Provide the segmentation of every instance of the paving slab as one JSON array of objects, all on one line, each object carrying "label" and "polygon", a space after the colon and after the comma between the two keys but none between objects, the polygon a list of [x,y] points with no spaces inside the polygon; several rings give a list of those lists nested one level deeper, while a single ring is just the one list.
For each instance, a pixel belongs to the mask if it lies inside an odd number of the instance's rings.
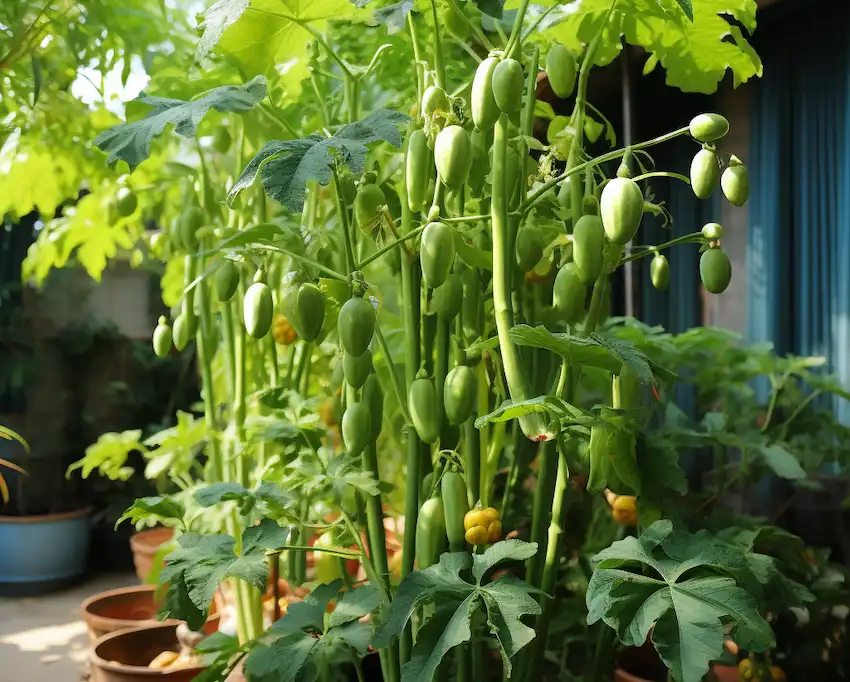
[{"label": "paving slab", "polygon": [[129,574],[110,574],[93,577],[70,589],[38,597],[16,598],[0,598],[0,682],[80,682],[86,670],[89,642],[85,626],[80,617],[80,605],[89,596],[107,590],[138,584],[137,576]]}]

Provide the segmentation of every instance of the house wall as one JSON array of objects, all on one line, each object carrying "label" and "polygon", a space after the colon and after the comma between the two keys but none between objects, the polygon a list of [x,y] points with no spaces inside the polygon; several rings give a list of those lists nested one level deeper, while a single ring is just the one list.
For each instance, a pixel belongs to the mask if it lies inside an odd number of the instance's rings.
[{"label": "house wall", "polygon": [[[736,207],[724,199],[719,188],[715,191],[714,198],[719,223],[724,227],[723,247],[732,261],[733,275],[729,288],[720,296],[702,293],[704,324],[723,327],[745,333],[747,325],[747,270],[748,214],[747,207]],[[749,137],[748,84],[735,89],[726,84],[716,97],[714,108],[729,120],[731,130],[718,146],[718,151],[725,157],[730,154],[736,154],[746,165],[748,161]]]}]

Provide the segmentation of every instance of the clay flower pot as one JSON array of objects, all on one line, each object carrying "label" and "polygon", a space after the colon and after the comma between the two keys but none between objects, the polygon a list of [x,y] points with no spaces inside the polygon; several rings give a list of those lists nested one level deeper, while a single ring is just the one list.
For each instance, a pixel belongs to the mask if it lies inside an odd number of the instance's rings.
[{"label": "clay flower pot", "polygon": [[[87,599],[82,605],[83,619],[87,626],[90,638],[93,642],[103,636],[117,631],[146,626],[154,626],[162,623],[155,618],[159,605],[155,598],[156,587],[141,585],[102,592]],[[218,630],[219,618],[217,604],[214,600],[205,629],[208,635]],[[168,624],[175,624],[180,621],[168,620]]]},{"label": "clay flower pot", "polygon": [[163,545],[172,540],[174,533],[173,529],[167,528],[154,528],[136,533],[130,538],[130,542],[136,574],[143,583],[147,581],[148,576],[153,568],[157,553]]},{"label": "clay flower pot", "polygon": [[161,680],[165,682],[190,682],[204,670],[202,666],[169,670],[153,669],[146,666],[164,651],[180,651],[176,633],[177,625],[172,623],[140,627],[108,634],[97,642],[90,655],[91,671],[90,682],[155,682]]}]

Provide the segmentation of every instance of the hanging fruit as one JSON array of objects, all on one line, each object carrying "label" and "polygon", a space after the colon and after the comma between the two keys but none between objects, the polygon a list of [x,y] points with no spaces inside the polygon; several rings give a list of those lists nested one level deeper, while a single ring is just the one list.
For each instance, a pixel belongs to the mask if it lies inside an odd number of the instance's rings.
[{"label": "hanging fruit", "polygon": [[167,321],[166,316],[160,316],[156,327],[153,333],[153,348],[156,355],[161,358],[166,357],[170,352],[172,344],[172,330]]},{"label": "hanging fruit", "polygon": [[259,269],[254,278],[254,282],[245,293],[243,304],[243,312],[245,328],[249,335],[257,339],[265,337],[270,331],[274,315],[272,294],[269,288],[265,283],[263,269]]},{"label": "hanging fruit", "polygon": [[361,356],[368,348],[374,333],[375,321],[375,312],[370,302],[364,298],[355,297],[350,299],[341,307],[338,318],[338,334],[344,350],[352,356]]}]

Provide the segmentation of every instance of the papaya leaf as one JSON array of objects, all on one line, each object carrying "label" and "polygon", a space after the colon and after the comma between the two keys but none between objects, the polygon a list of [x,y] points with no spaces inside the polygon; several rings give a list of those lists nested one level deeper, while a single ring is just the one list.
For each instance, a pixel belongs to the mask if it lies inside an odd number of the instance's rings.
[{"label": "papaya leaf", "polygon": [[139,120],[118,125],[103,132],[94,140],[95,145],[108,154],[107,161],[111,165],[120,160],[126,161],[131,171],[150,156],[152,139],[161,135],[168,124],[173,124],[176,133],[187,138],[193,137],[200,122],[212,108],[219,112],[248,112],[266,96],[266,82],[264,77],[258,76],[241,86],[228,85],[215,88],[190,101],[150,96],[143,92],[135,101],[151,107],[145,116]]},{"label": "papaya leaf", "polygon": [[486,415],[479,416],[475,422],[475,427],[479,429],[489,423],[496,423],[509,421],[531,413],[545,413],[559,418],[564,423],[580,424],[589,426],[594,419],[591,415],[555,396],[545,395],[518,402],[505,401],[502,405]]},{"label": "papaya leaf", "polygon": [[[168,586],[168,593],[176,592],[174,604],[183,605],[187,612],[171,611],[172,616],[189,621],[190,628],[198,629],[198,618],[201,626],[208,613],[214,595],[220,584],[226,579],[232,577],[243,580],[260,590],[265,590],[269,569],[265,552],[284,549],[290,530],[282,527],[272,520],[264,519],[258,525],[247,528],[242,535],[242,552],[236,555],[234,538],[228,535],[201,535],[187,532],[178,539],[179,547],[167,555],[160,576],[161,583]],[[179,593],[185,589],[185,596]]]},{"label": "papaya leaf", "polygon": [[726,628],[731,627],[729,634],[743,649],[761,653],[776,644],[770,626],[758,612],[756,599],[740,585],[757,584],[742,550],[704,531],[694,534],[675,532],[671,521],[663,520],[653,524],[638,538],[630,537],[614,543],[594,557],[595,567],[587,590],[588,625],[601,620],[616,631],[621,642],[627,646],[643,646],[650,634],[653,644],[676,682],[699,682],[709,670],[710,663],[722,655]]},{"label": "papaya leaf", "polygon": [[[741,28],[750,35],[755,31],[757,4],[755,0],[670,0],[619,0],[602,35],[595,58],[596,65],[607,65],[622,51],[623,39],[630,44],[642,47],[648,55],[647,71],[659,63],[665,68],[667,84],[687,92],[714,93],[728,70],[732,70],[734,86],[737,86],[762,73],[762,63]],[[565,45],[576,54],[580,54],[599,32],[612,4],[610,0],[583,0],[569,13],[564,13],[561,21],[546,30],[530,35],[532,40],[550,41],[555,40]],[[520,0],[509,0],[505,8],[517,7]],[[555,4],[553,0],[545,0],[542,4]]]},{"label": "papaya leaf", "polygon": [[757,451],[764,463],[779,477],[789,480],[798,480],[806,478],[806,473],[795,456],[779,443],[758,445]]},{"label": "papaya leaf", "polygon": [[148,522],[144,525],[153,525],[157,523],[171,527],[184,525],[185,507],[178,501],[164,496],[152,496],[136,499],[133,503],[115,523],[116,529],[125,519],[137,526],[142,522]]},{"label": "papaya leaf", "polygon": [[406,114],[382,108],[361,120],[344,126],[330,137],[314,134],[302,139],[282,141],[274,140],[266,144],[248,164],[228,195],[228,202],[232,202],[236,195],[253,184],[258,174],[266,193],[294,212],[303,210],[307,182],[314,179],[322,185],[328,185],[331,180],[331,167],[338,162],[346,166],[353,174],[360,174],[363,170],[369,145],[376,142],[384,141],[399,149],[403,141],[398,127],[409,119]]},{"label": "papaya leaf", "polygon": [[563,357],[573,366],[595,366],[619,375],[623,365],[627,365],[637,379],[644,383],[652,381],[653,373],[647,357],[630,342],[619,339],[612,336],[595,333],[586,338],[563,333],[554,333],[542,326],[534,327],[526,325],[518,325],[510,330],[510,337],[516,344],[547,349]]},{"label": "papaya leaf", "polygon": [[[677,3],[689,20],[693,23],[694,21],[694,11],[693,7],[692,0],[676,0]],[[659,0],[659,5],[663,5]]]},{"label": "papaya leaf", "polygon": [[407,14],[413,10],[416,4],[415,0],[401,0],[401,1],[376,9],[373,16],[376,22],[385,25],[393,32],[403,29],[405,25]]},{"label": "papaya leaf", "polygon": [[223,482],[215,483],[195,491],[194,496],[195,501],[202,507],[207,508],[229,501],[238,502],[242,515],[248,515],[259,503],[264,515],[278,520],[283,518],[296,520],[297,516],[297,498],[270,481],[264,481],[253,490],[247,489],[240,484],[231,482]]},{"label": "papaya leaf", "polygon": [[[358,621],[383,603],[375,586],[365,586],[341,593],[342,581],[338,580],[331,583],[319,585],[301,602],[290,605],[286,617],[275,622],[257,647],[246,658],[245,669],[251,679],[273,682],[313,679],[299,674],[303,670],[313,670],[328,665],[347,663],[346,659],[334,645],[335,641],[341,640],[356,650],[361,656],[366,654],[372,634],[372,625]],[[326,608],[333,599],[337,604],[330,617],[325,619]]]},{"label": "papaya leaf", "polygon": [[[431,682],[442,659],[452,649],[468,641],[471,636],[471,619],[483,609],[488,623],[494,634],[509,675],[511,658],[534,637],[534,630],[520,621],[524,616],[540,614],[540,605],[530,596],[538,590],[511,575],[503,575],[493,582],[482,584],[483,576],[490,567],[507,560],[523,560],[536,553],[537,545],[518,541],[503,541],[496,544],[474,561],[468,553],[444,553],[437,564],[426,569],[412,572],[404,578],[389,608],[386,619],[375,635],[372,645],[377,648],[386,647],[402,633],[415,610],[424,605],[436,606],[431,616],[419,630],[411,659],[402,669],[402,682]],[[468,582],[460,575],[472,568],[475,573],[475,583]]]},{"label": "papaya leaf", "polygon": [[300,93],[301,81],[308,76],[308,63],[311,52],[310,43],[315,39],[308,28],[324,32],[327,20],[356,19],[363,13],[345,0],[220,0],[207,10],[204,23],[205,31],[199,46],[200,58],[215,47],[216,51],[230,56],[240,63],[244,71],[250,75],[267,73],[278,65],[288,64],[281,74],[276,74],[288,97],[296,98]]}]

